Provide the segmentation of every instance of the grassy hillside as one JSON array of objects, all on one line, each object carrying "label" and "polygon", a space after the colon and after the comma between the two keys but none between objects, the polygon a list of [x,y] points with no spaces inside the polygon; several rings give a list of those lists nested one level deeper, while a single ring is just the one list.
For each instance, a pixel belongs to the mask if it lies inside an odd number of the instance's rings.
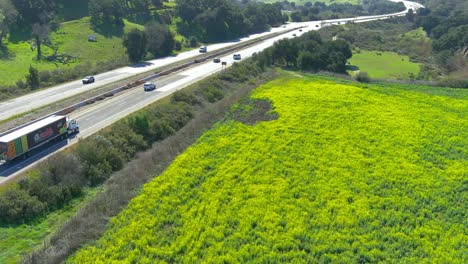
[{"label": "grassy hillside", "polygon": [[82,249],[73,260],[77,263],[101,263],[113,261],[143,263],[165,262],[176,263],[210,262],[240,263],[255,262],[296,263],[333,262],[350,263],[383,261],[392,263],[423,262],[462,263],[466,255],[466,181],[468,130],[468,92],[464,90],[431,88],[427,87],[344,84],[318,77],[286,74],[281,78],[260,87],[253,93],[253,98],[270,100],[279,119],[248,125],[234,120],[247,119],[261,103],[238,105],[230,118],[203,135],[194,146],[178,157],[164,173],[145,186],[140,196],[112,221],[110,228],[96,244]]},{"label": "grassy hillside", "polygon": [[390,52],[368,51],[364,50],[357,53],[353,53],[353,57],[349,61],[351,65],[358,67],[360,71],[367,71],[372,78],[393,79],[408,79],[411,77],[415,78],[419,74],[420,68],[419,64],[411,62],[408,56],[402,56],[394,52]]},{"label": "grassy hillside", "polygon": [[80,198],[75,200],[65,207],[44,217],[44,218],[32,223],[25,224],[17,226],[0,226],[0,263],[5,264],[9,264],[18,263],[22,256],[44,243],[45,238],[56,230],[68,219],[77,212],[80,207],[87,202],[94,196],[98,189],[88,191]]},{"label": "grassy hillside", "polygon": [[[122,43],[122,38],[118,35],[113,35],[106,31],[96,32],[91,29],[88,17],[81,19],[63,23],[59,29],[51,34],[51,43],[59,47],[58,53],[64,53],[79,58],[76,62],[67,65],[57,64],[43,60],[38,62],[35,58],[36,56],[36,51],[31,49],[30,44],[26,41],[20,40],[14,41],[10,41],[7,46],[10,54],[6,57],[0,58],[0,84],[13,84],[18,80],[23,78],[28,72],[29,65],[36,67],[40,70],[51,70],[60,67],[72,67],[78,63],[88,62],[93,63],[101,61],[109,60],[118,56],[125,56],[125,52]],[[124,30],[127,31],[134,27],[138,27],[142,28],[142,26],[126,21]],[[86,38],[90,35],[96,35],[98,42],[88,42]],[[53,54],[53,49],[43,46],[45,56]]]}]

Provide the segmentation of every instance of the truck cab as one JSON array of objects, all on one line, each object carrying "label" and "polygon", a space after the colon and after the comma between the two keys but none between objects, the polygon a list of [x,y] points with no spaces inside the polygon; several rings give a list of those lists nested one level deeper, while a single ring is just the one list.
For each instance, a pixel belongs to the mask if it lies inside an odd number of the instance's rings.
[{"label": "truck cab", "polygon": [[74,134],[75,133],[79,133],[79,126],[76,120],[70,119],[72,120],[69,120],[67,129],[68,135]]}]

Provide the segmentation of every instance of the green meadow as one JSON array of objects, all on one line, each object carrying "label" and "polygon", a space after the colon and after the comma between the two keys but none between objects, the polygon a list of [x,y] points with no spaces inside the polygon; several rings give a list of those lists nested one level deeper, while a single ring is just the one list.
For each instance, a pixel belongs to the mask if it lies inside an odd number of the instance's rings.
[{"label": "green meadow", "polygon": [[406,79],[415,78],[419,74],[420,68],[419,64],[411,62],[408,56],[403,56],[393,52],[388,52],[372,51],[362,50],[358,53],[354,52],[352,57],[349,61],[350,65],[357,67],[359,71],[367,71],[371,78],[392,79]]},{"label": "green meadow", "polygon": [[[13,84],[18,80],[23,79],[27,73],[30,65],[41,70],[52,70],[58,68],[72,67],[79,63],[83,63],[87,62],[94,63],[109,60],[118,56],[125,56],[125,51],[122,42],[121,35],[115,35],[105,31],[97,32],[92,29],[89,22],[89,17],[62,23],[59,29],[51,34],[50,39],[54,46],[58,47],[58,54],[64,53],[76,57],[76,61],[66,65],[53,63],[46,60],[36,61],[37,51],[32,49],[30,44],[25,36],[22,40],[10,40],[7,46],[8,54],[0,59],[0,84],[8,85]],[[125,22],[124,32],[134,28],[143,28],[143,26],[126,21]],[[43,52],[44,56],[53,55],[53,49],[43,45]],[[88,42],[88,35],[95,35],[97,38],[97,42]]]},{"label": "green meadow", "polygon": [[45,217],[34,222],[15,226],[0,226],[0,263],[7,264],[19,263],[22,257],[26,255],[38,246],[42,245],[49,235],[53,233],[66,221],[77,212],[78,209],[92,198],[98,190],[98,189],[87,191],[82,197],[73,201],[68,206],[49,214]]},{"label": "green meadow", "polygon": [[[249,101],[238,103],[227,118],[207,132],[191,147],[177,158],[166,171],[145,186],[139,196],[132,200],[127,208],[114,218],[102,238],[80,250],[69,262],[76,263],[301,263],[462,263],[466,262],[466,233],[467,205],[466,181],[468,162],[468,90],[391,84],[365,85],[325,77],[286,73],[280,78],[257,88]],[[265,114],[278,119],[253,123],[243,123],[249,115],[263,121],[256,106],[269,101],[273,107]]]}]

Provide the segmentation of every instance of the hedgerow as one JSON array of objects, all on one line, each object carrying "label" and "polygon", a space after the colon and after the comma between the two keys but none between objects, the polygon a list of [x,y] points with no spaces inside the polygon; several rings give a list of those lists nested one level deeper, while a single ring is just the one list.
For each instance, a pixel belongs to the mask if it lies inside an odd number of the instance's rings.
[{"label": "hedgerow", "polygon": [[248,86],[247,82],[256,79],[263,80],[262,74],[267,75],[268,70],[262,70],[249,60],[241,64],[234,65],[218,76],[214,76],[196,84],[190,91],[177,91],[170,100],[150,106],[120,121],[101,132],[82,141],[67,154],[59,154],[45,162],[37,171],[37,177],[26,177],[17,184],[12,184],[13,191],[0,191],[0,226],[15,225],[29,222],[36,219],[64,206],[74,198],[78,197],[82,194],[83,188],[94,187],[101,184],[110,177],[112,173],[121,170],[127,162],[134,158],[137,152],[149,149],[154,142],[160,141],[172,135],[183,127],[193,118],[195,113],[220,100],[225,96],[237,90],[242,86]]},{"label": "hedgerow", "polygon": [[228,119],[208,131],[191,147],[177,158],[166,171],[145,186],[140,196],[132,200],[128,207],[112,220],[109,229],[98,242],[82,249],[70,262],[79,263],[153,263],[157,262],[180,263],[207,262],[243,263],[249,262],[290,263],[340,262],[345,263],[376,262],[404,263],[424,262],[463,263],[466,258],[466,169],[468,165],[468,114],[467,92],[463,90],[391,85],[344,84],[309,76],[286,76],[258,88],[252,98],[270,100],[279,119],[250,125]]}]

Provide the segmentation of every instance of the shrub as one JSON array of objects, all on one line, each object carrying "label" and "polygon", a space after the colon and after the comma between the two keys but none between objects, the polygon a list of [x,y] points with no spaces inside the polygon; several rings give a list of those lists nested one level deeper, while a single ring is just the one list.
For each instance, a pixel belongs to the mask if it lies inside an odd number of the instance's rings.
[{"label": "shrub", "polygon": [[176,94],[175,92],[171,98],[171,101],[172,103],[183,102],[193,106],[201,103],[196,97],[196,96],[189,92],[183,91],[177,91]]},{"label": "shrub", "polygon": [[26,191],[19,189],[13,188],[15,189],[10,189],[0,194],[0,222],[23,222],[31,219],[39,215],[44,213],[46,209],[46,205],[38,200],[37,197],[33,197],[29,195]]},{"label": "shrub", "polygon": [[355,79],[359,82],[365,83],[369,83],[371,80],[371,79],[367,72],[361,71],[360,71],[355,75]]},{"label": "shrub", "polygon": [[183,50],[182,49],[182,42],[178,41],[176,41],[174,45],[174,49],[177,51]]}]

